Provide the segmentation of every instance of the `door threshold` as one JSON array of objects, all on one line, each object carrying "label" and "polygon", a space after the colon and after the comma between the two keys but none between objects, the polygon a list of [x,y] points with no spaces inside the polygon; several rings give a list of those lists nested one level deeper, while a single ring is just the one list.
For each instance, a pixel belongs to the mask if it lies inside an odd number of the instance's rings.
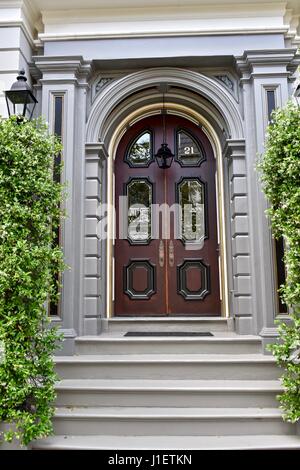
[{"label": "door threshold", "polygon": [[109,321],[125,321],[123,320],[130,321],[144,321],[142,322],[151,321],[165,322],[170,321],[197,321],[201,320],[206,321],[227,321],[228,318],[220,316],[194,316],[189,316],[116,316],[106,319]]}]

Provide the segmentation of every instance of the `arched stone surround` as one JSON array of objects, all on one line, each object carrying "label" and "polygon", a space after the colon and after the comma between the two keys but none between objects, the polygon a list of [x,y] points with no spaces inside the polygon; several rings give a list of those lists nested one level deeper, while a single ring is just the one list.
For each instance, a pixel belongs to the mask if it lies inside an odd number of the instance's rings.
[{"label": "arched stone surround", "polygon": [[[100,319],[111,313],[110,301],[112,297],[111,279],[112,275],[111,261],[114,250],[111,245],[100,240],[97,235],[98,211],[99,202],[113,201],[113,160],[118,141],[131,123],[153,113],[159,113],[162,105],[159,88],[163,82],[169,86],[165,98],[168,112],[182,115],[202,125],[212,143],[218,163],[218,183],[219,217],[222,251],[223,314],[235,318],[237,331],[250,332],[252,311],[248,217],[247,184],[243,122],[239,105],[235,97],[221,84],[211,77],[193,71],[177,68],[156,68],[135,72],[112,82],[94,99],[87,122],[86,137],[85,251],[84,334],[96,334],[101,330]],[[109,216],[108,227],[112,230],[112,220]],[[102,267],[100,273],[97,265]]]},{"label": "arched stone surround", "polygon": [[136,72],[114,81],[105,87],[96,98],[91,109],[87,123],[86,142],[94,142],[103,137],[103,133],[108,117],[117,105],[131,95],[141,90],[153,87],[158,86],[162,83],[192,91],[206,99],[213,104],[225,121],[229,134],[232,139],[242,139],[244,135],[242,118],[236,101],[232,94],[223,86],[212,78],[194,71],[178,68],[154,68]]}]

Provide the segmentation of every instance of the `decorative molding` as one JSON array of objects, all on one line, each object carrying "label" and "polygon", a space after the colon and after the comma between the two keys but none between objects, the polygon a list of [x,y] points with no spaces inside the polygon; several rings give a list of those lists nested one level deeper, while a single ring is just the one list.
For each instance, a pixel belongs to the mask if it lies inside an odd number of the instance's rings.
[{"label": "decorative molding", "polygon": [[92,80],[92,101],[94,101],[95,97],[100,93],[112,82],[117,79],[121,77],[122,75],[118,72],[111,71],[111,72],[105,74],[101,73],[97,73],[97,74]]},{"label": "decorative molding", "polygon": [[[273,76],[277,78],[280,77],[285,77],[290,78],[296,71],[300,63],[300,54],[298,54],[296,48],[292,49],[288,49],[253,50],[248,50],[244,52],[243,56],[236,57],[236,67],[238,71],[242,76],[241,81],[244,82],[256,77],[267,77],[269,78]],[[274,68],[267,71],[264,68],[272,66]],[[282,69],[278,70],[281,65]]]},{"label": "decorative molding", "polygon": [[[128,265],[124,267],[124,293],[129,296],[133,300],[149,300],[156,292],[156,266],[152,264],[149,260],[131,259]],[[135,290],[133,283],[134,269],[143,268],[147,273],[147,286],[144,290],[140,291]]]},{"label": "decorative molding", "polygon": [[223,117],[228,127],[229,132],[232,137],[237,139],[243,137],[243,121],[237,104],[230,91],[220,84],[214,79],[200,73],[185,69],[164,67],[158,67],[132,73],[116,80],[109,84],[99,93],[94,102],[87,123],[87,129],[86,140],[90,142],[99,140],[100,135],[103,139],[104,130],[112,110],[122,101],[131,95],[141,90],[150,86],[159,86],[160,82],[168,83],[169,86],[177,86],[184,87],[204,97],[208,100],[213,103]]},{"label": "decorative molding", "polygon": [[35,39],[37,32],[36,24],[38,20],[40,13],[39,9],[34,5],[32,1],[28,0],[19,0],[17,1],[11,0],[7,1],[0,1],[0,10],[7,10],[11,12],[6,20],[3,14],[0,20],[0,27],[19,27],[23,32],[31,47],[34,47],[35,43]]},{"label": "decorative molding", "polygon": [[[185,259],[182,264],[177,266],[177,291],[184,299],[189,300],[203,300],[210,292],[210,267],[205,264],[202,259]],[[187,275],[187,271],[190,269],[194,269],[198,268],[201,274],[201,284],[198,289],[192,291],[188,288]]]},{"label": "decorative molding", "polygon": [[85,144],[86,155],[86,159],[90,160],[91,159],[99,159],[106,160],[108,157],[108,152],[104,143],[102,142],[91,142]]},{"label": "decorative molding", "polygon": [[100,4],[94,0],[86,0],[79,11],[78,5],[72,7],[67,0],[61,0],[59,6],[51,4],[51,0],[35,0],[36,5],[42,9],[42,17],[45,31],[38,36],[43,41],[113,38],[156,37],[209,35],[260,34],[281,33],[292,39],[297,35],[297,6],[289,4],[292,0],[271,2],[256,0],[247,3],[236,0],[214,4],[198,0],[191,2],[187,0],[184,5],[180,5],[162,0],[157,4],[151,4],[149,0],[126,2],[122,7],[113,0],[109,1],[102,0]]},{"label": "decorative molding", "polygon": [[234,83],[229,77],[227,74],[223,74],[221,75],[215,75],[215,78],[221,82],[232,92],[234,92]]},{"label": "decorative molding", "polygon": [[96,82],[95,87],[95,94],[96,94],[101,91],[104,87],[114,79],[113,77],[102,77]]},{"label": "decorative molding", "polygon": [[192,31],[190,30],[184,30],[180,31],[176,30],[171,30],[167,32],[163,29],[159,31],[128,33],[106,33],[108,34],[100,33],[83,33],[79,36],[75,34],[59,33],[52,34],[48,33],[40,33],[38,37],[41,43],[47,42],[68,41],[72,41],[80,39],[82,40],[103,39],[120,39],[141,38],[172,37],[184,37],[207,36],[216,36],[223,35],[228,36],[245,35],[270,34],[285,34],[288,30],[288,26],[284,27],[263,29],[265,28],[237,28],[233,30],[229,28],[225,29],[203,30],[196,29]]},{"label": "decorative molding", "polygon": [[225,158],[245,158],[246,154],[245,144],[245,139],[227,139],[224,146],[223,150],[223,154]]},{"label": "decorative molding", "polygon": [[[93,71],[93,67],[91,61],[84,60],[82,56],[33,56],[32,58],[34,65],[43,75],[47,73],[47,78],[42,78],[40,82],[46,83],[55,81],[61,83],[69,83],[70,81],[79,85],[88,86],[88,81]],[[57,75],[58,71],[60,74],[64,73],[64,76]],[[53,78],[48,76],[53,73]]]}]

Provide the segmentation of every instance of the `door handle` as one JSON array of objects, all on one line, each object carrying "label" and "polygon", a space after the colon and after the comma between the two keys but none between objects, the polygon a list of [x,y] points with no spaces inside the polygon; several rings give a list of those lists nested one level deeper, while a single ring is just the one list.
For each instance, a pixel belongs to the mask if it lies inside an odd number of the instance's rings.
[{"label": "door handle", "polygon": [[160,240],[159,245],[159,265],[160,267],[164,267],[164,244],[162,240]]},{"label": "door handle", "polygon": [[169,266],[172,267],[174,266],[174,244],[172,240],[170,240],[169,245]]}]

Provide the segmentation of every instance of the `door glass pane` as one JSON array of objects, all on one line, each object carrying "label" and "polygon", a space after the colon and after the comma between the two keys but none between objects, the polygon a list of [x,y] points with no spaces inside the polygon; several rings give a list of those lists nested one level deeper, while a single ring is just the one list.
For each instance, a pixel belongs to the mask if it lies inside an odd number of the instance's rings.
[{"label": "door glass pane", "polygon": [[183,166],[198,166],[205,160],[205,156],[199,143],[186,131],[181,130],[177,132],[177,161]]},{"label": "door glass pane", "polygon": [[130,147],[125,160],[132,166],[147,166],[152,160],[151,131],[146,131],[141,135],[136,138],[133,143]]},{"label": "door glass pane", "polygon": [[128,209],[128,239],[134,243],[146,243],[151,237],[151,218],[152,190],[152,185],[150,181],[146,179],[132,179],[127,185]]},{"label": "door glass pane", "polygon": [[205,235],[205,198],[204,185],[198,178],[184,178],[178,185],[178,200],[181,208],[180,233],[182,239],[188,243],[196,243],[198,244],[203,242]]}]

